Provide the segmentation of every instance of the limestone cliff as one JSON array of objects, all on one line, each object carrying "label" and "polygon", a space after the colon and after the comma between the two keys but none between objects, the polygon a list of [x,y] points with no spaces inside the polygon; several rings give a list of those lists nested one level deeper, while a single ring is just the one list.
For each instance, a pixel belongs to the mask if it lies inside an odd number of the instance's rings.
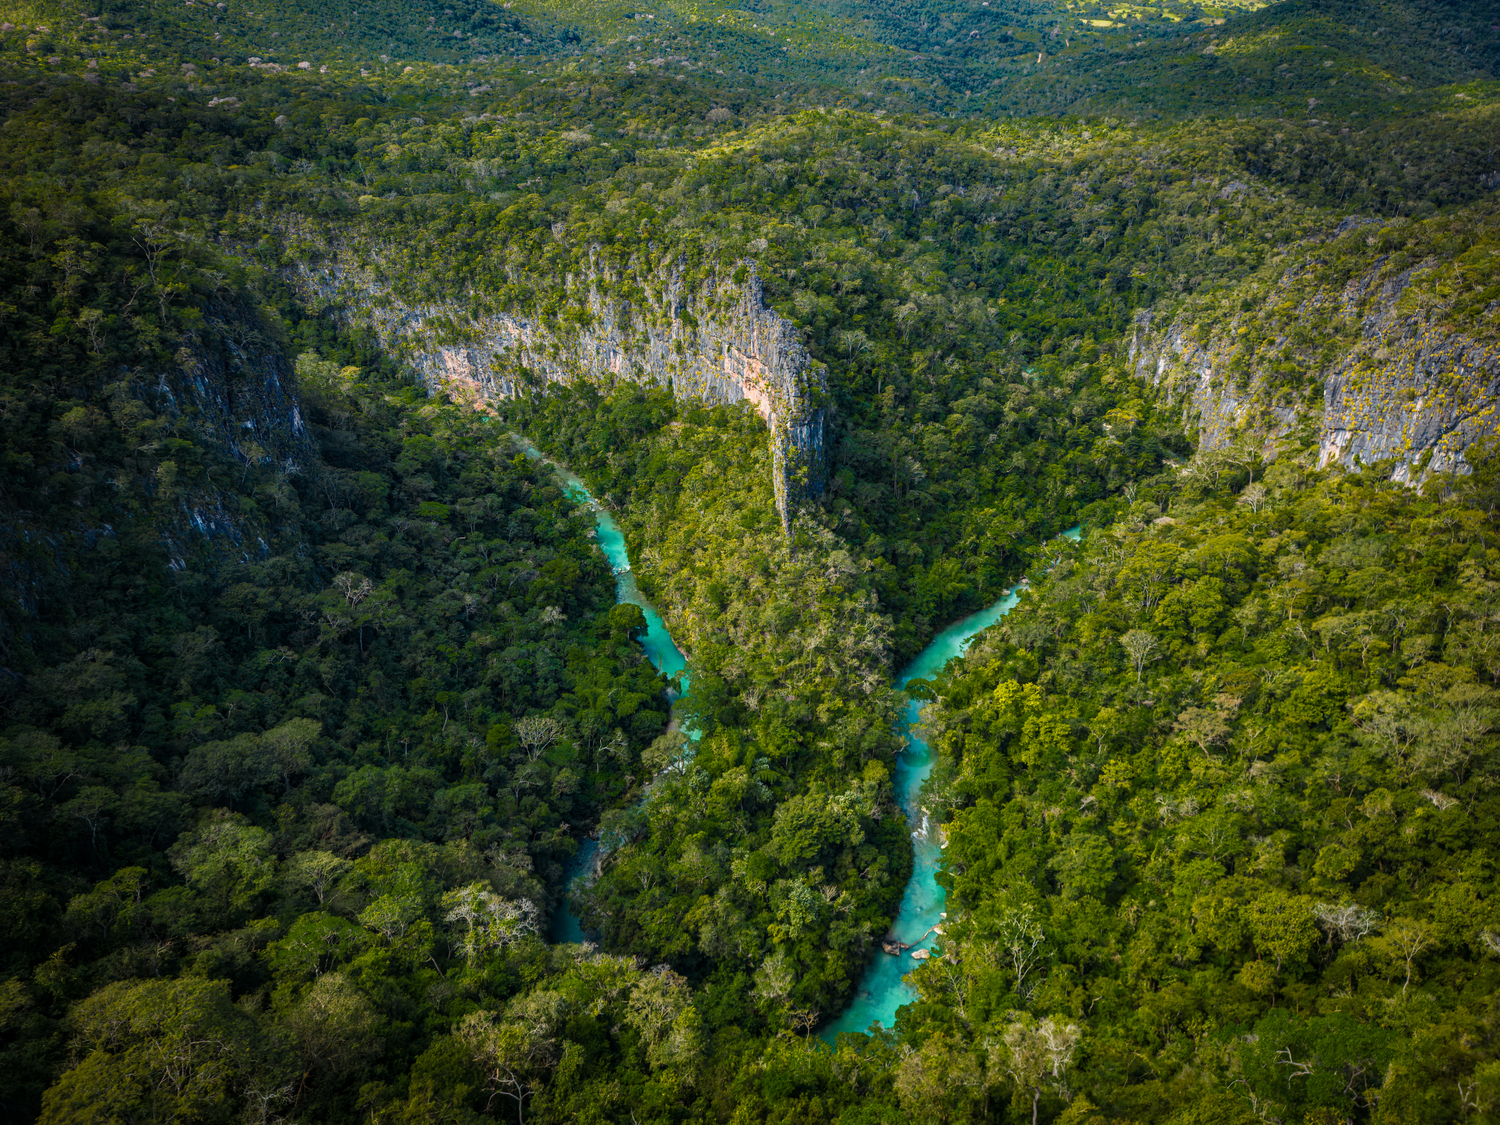
[{"label": "limestone cliff", "polygon": [[157,408],[169,414],[186,416],[206,438],[224,446],[238,461],[277,463],[294,472],[316,456],[297,395],[295,376],[275,329],[244,301],[218,300],[204,308],[207,332],[185,338],[174,368],[158,373],[152,392]]},{"label": "limestone cliff", "polygon": [[[0,613],[0,651],[11,651],[16,636],[49,607],[67,603],[74,576],[81,571],[118,566],[121,539],[161,542],[172,569],[210,573],[215,565],[258,557],[278,532],[301,534],[295,520],[278,529],[275,505],[249,503],[239,472],[220,472],[219,454],[243,467],[252,462],[274,465],[284,473],[305,472],[318,461],[296,393],[295,377],[273,326],[263,319],[248,299],[231,294],[200,303],[197,329],[181,337],[175,356],[163,362],[153,350],[134,353],[118,381],[75,409],[69,441],[50,439],[31,451],[32,464],[43,473],[75,482],[69,503],[27,505],[11,487],[0,491],[0,587],[6,612]],[[183,421],[208,443],[208,450],[188,450],[189,442],[172,440],[180,452],[153,456],[165,437],[182,437],[164,421]],[[206,451],[214,471],[183,481],[177,474],[184,453],[195,460]],[[116,428],[132,436],[125,450],[90,438],[90,426]]]},{"label": "limestone cliff", "polygon": [[432,387],[459,387],[485,398],[509,397],[532,387],[583,380],[606,387],[624,379],[670,388],[676,395],[712,403],[750,402],[768,424],[774,454],[776,503],[785,527],[797,499],[822,494],[825,482],[825,383],[822,367],[811,359],[792,324],[766,306],[752,262],[689,286],[678,264],[623,275],[595,263],[584,275],[557,279],[564,314],[548,319],[475,311],[460,298],[418,304],[404,300],[377,271],[354,261],[354,254],[335,252],[315,266],[301,268],[299,280],[312,299],[334,306],[350,321],[371,326],[389,351],[415,368]]},{"label": "limestone cliff", "polygon": [[1468,472],[1464,450],[1500,429],[1500,346],[1482,337],[1493,333],[1497,302],[1466,324],[1445,316],[1444,284],[1427,284],[1444,265],[1437,258],[1404,265],[1382,255],[1353,269],[1333,270],[1316,257],[1304,258],[1249,295],[1233,294],[1228,317],[1201,306],[1182,307],[1167,317],[1148,309],[1138,314],[1128,356],[1134,373],[1179,401],[1185,424],[1198,430],[1201,448],[1212,451],[1247,433],[1272,457],[1279,438],[1310,424],[1319,446],[1319,466],[1337,463],[1349,468],[1394,458],[1393,479],[1415,482],[1430,472]]}]

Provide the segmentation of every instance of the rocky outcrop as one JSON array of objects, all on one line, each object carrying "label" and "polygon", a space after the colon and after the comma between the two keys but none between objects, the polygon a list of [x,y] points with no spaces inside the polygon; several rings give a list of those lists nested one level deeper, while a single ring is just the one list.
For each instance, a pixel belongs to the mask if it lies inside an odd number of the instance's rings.
[{"label": "rocky outcrop", "polygon": [[[274,330],[248,301],[222,298],[203,307],[205,330],[185,337],[171,367],[159,371],[154,382],[143,387],[142,394],[156,413],[186,419],[206,440],[220,446],[238,463],[272,465],[288,475],[316,469],[319,459],[297,395],[296,376]],[[213,488],[184,495],[177,518],[163,521],[160,531],[174,569],[185,569],[196,539],[226,558],[246,559],[265,552],[272,530],[260,516],[249,515],[230,490]]]},{"label": "rocky outcrop", "polygon": [[1393,479],[1414,482],[1433,472],[1468,472],[1463,451],[1500,430],[1500,348],[1441,324],[1440,310],[1404,298],[1414,279],[1435,262],[1392,273],[1382,258],[1338,288],[1298,292],[1294,317],[1318,322],[1320,354],[1299,355],[1268,324],[1270,308],[1284,309],[1298,279],[1294,270],[1255,307],[1215,330],[1202,331],[1189,310],[1158,329],[1151,309],[1138,314],[1129,354],[1135,375],[1167,391],[1180,403],[1185,424],[1198,430],[1201,449],[1216,449],[1247,433],[1259,440],[1267,457],[1274,456],[1277,440],[1308,422],[1316,426],[1320,467],[1336,463],[1350,468],[1395,458]]},{"label": "rocky outcrop", "polygon": [[155,409],[188,418],[204,437],[227,448],[238,461],[282,464],[288,471],[296,471],[316,457],[296,392],[296,377],[272,330],[254,309],[242,302],[218,301],[204,308],[206,332],[185,338],[174,369],[160,372],[150,392]]},{"label": "rocky outcrop", "polygon": [[[49,472],[83,475],[103,502],[18,507],[15,491],[0,506],[0,588],[11,611],[0,614],[0,651],[11,651],[18,631],[32,628],[25,622],[68,602],[68,589],[79,571],[118,563],[89,562],[97,551],[133,527],[132,536],[146,531],[164,546],[169,567],[182,572],[195,562],[207,571],[220,562],[239,562],[264,554],[276,532],[272,516],[248,503],[235,474],[215,473],[164,492],[161,483],[176,461],[114,456],[86,443],[84,453],[53,441],[42,452]],[[306,470],[318,460],[296,393],[294,373],[271,328],[247,299],[230,294],[193,307],[202,314],[198,329],[180,338],[175,356],[163,364],[153,350],[137,352],[120,382],[105,390],[111,401],[91,400],[88,408],[128,429],[156,417],[186,421],[203,439],[243,465],[253,462],[275,465],[288,474]],[[294,521],[285,530],[299,534]]]},{"label": "rocky outcrop", "polygon": [[1242,431],[1251,427],[1259,433],[1269,455],[1274,450],[1275,440],[1293,429],[1299,417],[1297,408],[1266,406],[1264,388],[1253,384],[1241,388],[1225,372],[1228,347],[1213,339],[1206,345],[1197,341],[1187,318],[1174,320],[1165,330],[1153,332],[1154,310],[1148,309],[1138,312],[1128,357],[1135,376],[1167,392],[1180,404],[1185,427],[1197,429],[1200,450],[1213,450],[1228,444]]},{"label": "rocky outcrop", "polygon": [[729,277],[713,276],[690,288],[677,265],[626,278],[597,265],[584,276],[558,279],[564,313],[549,320],[494,313],[476,313],[462,300],[407,303],[376,273],[336,254],[314,267],[301,270],[300,281],[314,299],[336,306],[347,319],[372,327],[388,350],[413,366],[432,387],[458,387],[485,399],[508,397],[551,383],[587,381],[606,388],[624,379],[669,388],[678,396],[716,404],[749,401],[769,425],[775,465],[773,487],[784,527],[798,499],[821,494],[825,484],[825,383],[821,366],[812,361],[792,324],[766,306],[753,264],[741,264]]},{"label": "rocky outcrop", "polygon": [[1430,326],[1423,315],[1403,315],[1398,301],[1416,271],[1408,270],[1383,282],[1368,277],[1351,284],[1345,295],[1347,305],[1364,311],[1359,344],[1325,376],[1320,465],[1399,458],[1395,479],[1413,481],[1421,474],[1417,467],[1425,461],[1425,472],[1468,472],[1462,456],[1470,444],[1497,432],[1496,402],[1500,400],[1500,348],[1440,327]]}]

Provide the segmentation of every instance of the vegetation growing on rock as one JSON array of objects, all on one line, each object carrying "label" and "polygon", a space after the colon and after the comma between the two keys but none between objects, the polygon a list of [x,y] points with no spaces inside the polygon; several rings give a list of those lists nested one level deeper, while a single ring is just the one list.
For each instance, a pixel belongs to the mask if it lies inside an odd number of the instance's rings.
[{"label": "vegetation growing on rock", "polygon": [[[0,12],[0,905],[0,1097],[18,1121],[585,1121],[1482,1122],[1498,1115],[1495,598],[1496,24],[1478,3],[994,4],[502,5],[112,3],[103,11],[43,0]],[[949,916],[896,1027],[821,1044],[816,1030],[850,1001],[898,906],[913,854],[892,794],[899,710],[914,695],[942,758],[923,799],[945,834]],[[636,578],[690,658],[686,700],[643,658],[641,610],[619,603],[584,510],[511,440],[513,429],[582,475],[625,533]],[[935,681],[893,692],[892,675],[944,625],[994,601],[1029,576],[1020,606]],[[551,944],[548,916],[568,897],[594,942]],[[598,875],[569,888],[570,860],[594,836]]]}]

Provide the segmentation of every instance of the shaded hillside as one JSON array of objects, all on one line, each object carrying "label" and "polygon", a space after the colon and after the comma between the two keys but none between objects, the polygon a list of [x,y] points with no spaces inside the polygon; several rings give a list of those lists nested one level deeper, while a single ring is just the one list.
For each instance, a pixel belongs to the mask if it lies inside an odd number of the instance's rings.
[{"label": "shaded hillside", "polygon": [[[0,1104],[17,1119],[377,1122],[892,1122],[1476,1122],[1500,1113],[1494,1041],[1495,495],[1497,18],[1486,4],[887,3],[303,5],[112,2],[107,10],[0,4],[0,824]],[[1031,594],[937,683],[913,685],[943,758],[926,793],[928,824],[947,823],[950,917],[897,1025],[821,1047],[815,1029],[860,991],[910,872],[912,831],[894,804],[896,670],[944,625],[991,603],[1029,575]],[[582,511],[511,445],[512,428],[584,477],[627,540],[633,575],[689,658],[686,701],[650,668]],[[593,941],[549,944],[544,915],[568,893]],[[569,860],[591,835],[596,863],[570,885]]]}]

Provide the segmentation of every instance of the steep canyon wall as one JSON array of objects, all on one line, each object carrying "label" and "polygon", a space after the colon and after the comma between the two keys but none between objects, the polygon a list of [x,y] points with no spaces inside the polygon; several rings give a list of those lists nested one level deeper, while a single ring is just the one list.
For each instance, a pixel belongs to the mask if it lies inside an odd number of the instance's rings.
[{"label": "steep canyon wall", "polygon": [[313,300],[333,306],[348,320],[370,326],[390,352],[414,367],[431,387],[458,387],[485,399],[511,397],[541,384],[586,381],[605,388],[623,380],[670,388],[675,395],[716,404],[749,401],[767,422],[773,446],[775,503],[786,527],[797,499],[822,494],[825,482],[825,384],[822,367],[810,358],[794,326],[766,305],[752,264],[741,265],[728,277],[716,275],[690,286],[676,266],[624,277],[601,266],[557,281],[567,312],[547,320],[483,311],[461,298],[423,302],[405,301],[381,275],[345,250],[299,271],[299,282]]},{"label": "steep canyon wall", "polygon": [[[117,558],[121,539],[144,535],[163,544],[169,567],[180,572],[195,563],[204,570],[261,556],[277,532],[298,533],[294,524],[282,528],[273,503],[260,508],[246,504],[233,474],[213,473],[196,480],[179,480],[176,456],[156,466],[151,458],[113,458],[90,441],[50,442],[39,460],[48,471],[95,484],[78,486],[73,502],[17,508],[13,491],[0,509],[0,586],[15,616],[0,613],[0,651],[49,604],[64,603],[77,570],[114,564],[96,561],[104,551]],[[165,364],[149,352],[96,402],[73,412],[134,433],[133,441],[159,443],[163,436],[176,436],[167,423],[183,422],[236,465],[273,464],[286,473],[301,473],[318,463],[296,392],[296,381],[275,328],[242,296],[228,295],[200,304],[201,329],[184,336],[175,356]]]},{"label": "steep canyon wall", "polygon": [[[1336,463],[1351,468],[1393,458],[1392,478],[1414,483],[1433,472],[1468,472],[1465,449],[1500,430],[1500,346],[1446,324],[1443,306],[1413,288],[1437,261],[1395,270],[1382,258],[1337,284],[1306,284],[1307,269],[1291,269],[1250,307],[1207,328],[1192,307],[1167,316],[1147,309],[1138,314],[1128,356],[1135,376],[1168,392],[1181,406],[1185,425],[1198,431],[1201,449],[1215,450],[1248,433],[1272,457],[1278,440],[1306,424],[1314,427],[1320,467]],[[1484,317],[1493,323],[1500,302],[1494,302]]]}]

